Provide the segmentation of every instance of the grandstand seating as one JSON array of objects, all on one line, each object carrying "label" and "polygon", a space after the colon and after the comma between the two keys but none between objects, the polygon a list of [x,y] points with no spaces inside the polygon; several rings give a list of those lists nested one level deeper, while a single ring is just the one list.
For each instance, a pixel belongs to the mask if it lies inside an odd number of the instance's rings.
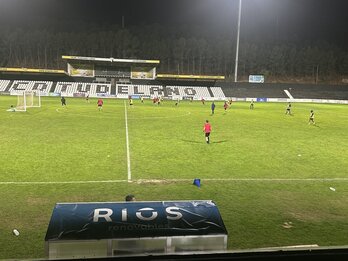
[{"label": "grandstand seating", "polygon": [[[196,99],[201,99],[202,97],[206,98],[211,96],[207,87],[197,86],[173,86],[151,85],[144,85],[122,84],[117,84],[116,88],[116,92],[119,97],[127,97],[130,95],[143,95],[152,97],[153,96],[158,96],[171,97],[175,96],[188,97],[192,97]],[[223,94],[221,90],[220,94]]]},{"label": "grandstand seating", "polygon": [[1,92],[5,91],[10,82],[10,80],[0,80],[0,92]]},{"label": "grandstand seating", "polygon": [[210,87],[210,89],[214,97],[226,98],[225,97],[225,95],[221,87]]},{"label": "grandstand seating", "polygon": [[29,81],[21,80],[17,80],[15,81],[14,81],[9,89],[10,92],[15,92],[30,91],[34,91],[39,90],[42,92],[49,92],[53,83],[54,82],[48,81]]},{"label": "grandstand seating", "polygon": [[294,99],[295,98],[300,98],[321,99],[325,99],[344,100],[348,100],[348,93],[347,86],[343,86],[335,85],[337,86],[317,85],[300,85],[290,84],[286,86],[288,91],[290,92]]},{"label": "grandstand seating", "polygon": [[179,86],[175,85],[177,86],[167,86],[167,88],[169,88],[172,90],[178,90],[178,93],[180,97],[189,96],[198,99],[209,97],[211,97],[207,87],[197,86]]},{"label": "grandstand seating", "polygon": [[248,97],[253,98],[290,98],[285,94],[284,89],[284,87],[280,84],[262,84],[240,83],[232,83],[227,85],[223,86],[223,91],[226,97],[231,97],[244,98]]},{"label": "grandstand seating", "polygon": [[79,93],[88,93],[92,96],[96,96],[97,94],[101,94],[110,95],[111,93],[111,85],[109,84],[88,83],[74,82],[58,82],[55,88],[54,92],[57,93],[66,93],[70,94]]},{"label": "grandstand seating", "polygon": [[[31,91],[40,89],[44,93],[52,92],[57,94],[64,93],[63,95],[72,96],[85,93],[89,93],[90,97],[105,96],[116,96],[120,98],[126,98],[130,95],[149,96],[147,97],[161,96],[170,98],[175,97],[192,97],[196,100],[200,100],[201,98],[222,100],[227,97],[242,98],[278,98],[285,99],[289,98],[284,90],[288,90],[294,99],[305,99],[348,100],[348,85],[337,85],[330,86],[326,85],[282,84],[260,84],[240,83],[212,82],[201,82],[201,85],[188,84],[188,81],[166,81],[166,83],[176,83],[171,85],[165,84],[159,80],[152,81],[148,80],[141,81],[137,84],[127,82],[114,84],[116,83],[95,83],[79,81],[78,82],[68,81],[61,81],[57,82],[47,81],[15,80],[0,80],[0,92],[10,92],[14,93],[24,91]],[[194,81],[195,84],[200,82]]]}]

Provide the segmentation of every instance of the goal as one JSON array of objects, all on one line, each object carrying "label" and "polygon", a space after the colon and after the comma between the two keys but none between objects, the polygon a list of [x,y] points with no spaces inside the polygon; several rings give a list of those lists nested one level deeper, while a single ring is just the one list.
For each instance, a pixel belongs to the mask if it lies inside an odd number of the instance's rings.
[{"label": "goal", "polygon": [[16,111],[25,111],[28,109],[26,108],[35,107],[41,107],[41,102],[40,91],[24,91],[20,93],[18,93],[17,98],[17,102]]}]

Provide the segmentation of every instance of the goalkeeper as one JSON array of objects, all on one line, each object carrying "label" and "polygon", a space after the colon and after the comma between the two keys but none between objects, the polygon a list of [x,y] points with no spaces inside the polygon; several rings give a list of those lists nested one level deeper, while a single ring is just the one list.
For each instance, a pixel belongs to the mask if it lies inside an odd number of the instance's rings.
[{"label": "goalkeeper", "polygon": [[8,110],[7,108],[7,111],[12,112],[16,112],[16,109],[12,104]]}]

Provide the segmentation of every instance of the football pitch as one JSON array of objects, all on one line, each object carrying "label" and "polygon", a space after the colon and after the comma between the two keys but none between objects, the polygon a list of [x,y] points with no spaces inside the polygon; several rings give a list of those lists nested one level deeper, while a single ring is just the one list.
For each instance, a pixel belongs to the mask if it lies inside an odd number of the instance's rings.
[{"label": "football pitch", "polygon": [[[228,246],[230,250],[297,245],[339,246],[348,245],[348,114],[347,105],[292,103],[292,115],[285,115],[286,103],[255,103],[254,110],[250,110],[248,102],[234,102],[225,113],[222,102],[216,102],[215,114],[211,116],[210,103],[181,101],[177,107],[173,101],[164,101],[158,106],[147,100],[143,104],[137,99],[131,107],[126,100],[104,99],[103,111],[98,111],[95,99],[67,98],[67,107],[61,106],[59,97],[42,97],[42,108],[29,108],[27,112],[6,112],[9,106],[17,103],[16,96],[0,96],[0,142],[1,146],[0,169],[0,258],[44,258],[44,238],[54,205],[58,202],[104,202],[123,201],[126,194],[134,193],[138,201],[187,200],[211,199],[217,204],[228,231]],[[212,126],[211,143],[206,145],[203,129],[204,120],[209,120]],[[316,125],[308,125],[309,112],[314,109]],[[194,178],[200,178],[202,186],[198,188],[192,184]],[[17,237],[12,234],[12,229],[18,229],[21,234]]]}]

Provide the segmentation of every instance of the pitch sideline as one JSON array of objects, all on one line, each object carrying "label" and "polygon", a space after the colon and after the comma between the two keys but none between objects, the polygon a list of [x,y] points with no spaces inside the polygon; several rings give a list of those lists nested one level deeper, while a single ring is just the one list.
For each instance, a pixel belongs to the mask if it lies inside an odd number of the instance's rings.
[{"label": "pitch sideline", "polygon": [[128,121],[127,108],[126,101],[124,101],[125,115],[125,120],[126,138],[126,143],[127,161],[127,177],[129,183],[131,180],[131,172],[130,155],[129,142],[128,125]]},{"label": "pitch sideline", "polygon": [[[0,182],[0,185],[40,185],[61,184],[79,184],[102,183],[121,183],[125,182],[140,183],[151,183],[180,182],[193,181],[193,178],[189,179],[136,179],[131,181],[127,179],[123,180],[102,180],[80,181],[14,181]],[[238,178],[222,179],[208,178],[206,179],[202,178],[203,181],[213,181],[220,182],[218,181],[231,182],[253,182],[257,181],[264,182],[303,182],[307,181],[320,182],[348,181],[348,178],[308,178],[300,179],[293,178],[289,179],[283,178],[285,179],[273,178]]]}]

